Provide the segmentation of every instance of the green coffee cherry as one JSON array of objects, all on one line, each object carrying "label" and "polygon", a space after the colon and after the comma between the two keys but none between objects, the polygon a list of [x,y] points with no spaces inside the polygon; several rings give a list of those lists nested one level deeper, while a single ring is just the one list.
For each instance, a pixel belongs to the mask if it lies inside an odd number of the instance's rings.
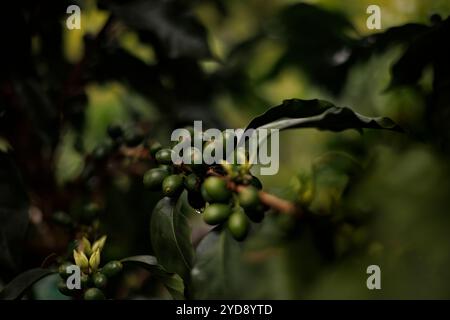
[{"label": "green coffee cherry", "polygon": [[158,151],[162,149],[162,145],[158,142],[155,142],[151,144],[150,148],[150,152],[152,156],[155,156]]},{"label": "green coffee cherry", "polygon": [[191,207],[195,209],[200,209],[204,207],[205,205],[205,201],[203,197],[200,192],[190,191],[188,193],[188,202]]},{"label": "green coffee cherry", "polygon": [[231,191],[227,188],[227,184],[225,180],[218,177],[208,177],[205,181],[203,185],[204,187],[204,191],[211,200],[211,202],[222,202],[222,203],[226,202],[230,199],[231,195]]},{"label": "green coffee cherry", "polygon": [[58,281],[57,287],[60,292],[64,295],[67,296],[71,296],[75,294],[76,292],[76,290],[70,290],[68,287],[67,289],[66,280],[62,280]]},{"label": "green coffee cherry", "polygon": [[143,180],[144,185],[150,189],[156,191],[161,189],[162,183],[164,179],[168,176],[168,172],[164,169],[160,168],[149,169],[144,175]]},{"label": "green coffee cherry", "polygon": [[172,150],[170,149],[162,149],[158,151],[157,151],[155,155],[155,157],[156,161],[160,164],[172,164],[172,157],[171,159],[172,154]]},{"label": "green coffee cherry", "polygon": [[173,170],[172,171],[172,166],[163,164],[162,164],[157,167],[164,170],[168,173],[166,174],[171,174]]},{"label": "green coffee cherry", "polygon": [[200,190],[201,182],[200,178],[195,174],[193,173],[191,174],[190,174],[185,178],[184,183],[185,187],[188,191],[197,192]]},{"label": "green coffee cherry", "polygon": [[67,267],[74,265],[72,264],[74,263],[65,262],[59,266],[58,271],[59,274],[62,279],[67,279],[71,274],[67,272]]},{"label": "green coffee cherry", "polygon": [[248,186],[243,188],[239,191],[238,197],[239,203],[244,209],[249,209],[256,208],[260,202],[259,197],[259,193],[257,189],[252,186]]},{"label": "green coffee cherry", "polygon": [[90,288],[86,290],[83,297],[84,297],[84,300],[105,300],[105,296],[103,292],[100,289],[96,288]]},{"label": "green coffee cherry", "polygon": [[177,196],[182,192],[183,188],[183,179],[182,175],[179,175],[176,174],[168,176],[163,180],[162,184],[162,187],[164,195],[170,197],[175,197]]},{"label": "green coffee cherry", "polygon": [[107,132],[109,136],[112,140],[116,140],[122,137],[123,135],[123,130],[121,126],[117,125],[109,125],[107,129]]},{"label": "green coffee cherry", "polygon": [[99,272],[98,272],[93,275],[92,279],[95,287],[102,289],[106,287],[108,282],[107,278],[103,273]]},{"label": "green coffee cherry", "polygon": [[106,264],[102,269],[101,272],[109,278],[114,276],[118,274],[122,271],[123,267],[121,262],[114,260],[116,261],[111,261]]},{"label": "green coffee cherry", "polygon": [[89,275],[83,273],[81,276],[80,280],[82,289],[84,289],[88,288],[91,284],[92,282],[90,277],[89,276]]},{"label": "green coffee cherry", "polygon": [[207,192],[205,188],[205,186],[203,183],[200,189],[201,194],[203,198],[206,202],[212,202],[212,199]]},{"label": "green coffee cherry", "polygon": [[246,236],[248,232],[250,223],[249,222],[247,217],[241,208],[233,212],[230,216],[228,220],[228,228],[230,232],[235,239],[239,241],[242,241]]},{"label": "green coffee cherry", "polygon": [[127,131],[124,136],[124,140],[125,144],[129,147],[135,147],[141,144],[142,143],[144,138],[142,134],[132,131]]},{"label": "green coffee cherry", "polygon": [[218,203],[214,203],[214,204],[209,205],[205,210],[203,214],[203,218],[206,223],[212,225],[216,225],[225,222],[229,216],[231,212],[231,209],[229,205],[225,204]]}]

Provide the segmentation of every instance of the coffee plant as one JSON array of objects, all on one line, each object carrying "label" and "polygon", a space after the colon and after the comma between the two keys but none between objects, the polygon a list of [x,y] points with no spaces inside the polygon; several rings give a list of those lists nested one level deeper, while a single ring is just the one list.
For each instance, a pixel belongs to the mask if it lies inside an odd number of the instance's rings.
[{"label": "coffee plant", "polygon": [[[341,286],[349,279],[349,296],[374,297],[351,286],[356,283],[365,289],[365,279],[354,280],[351,275],[364,272],[369,264],[385,265],[387,277],[399,286],[407,282],[392,265],[401,260],[440,271],[450,261],[444,244],[449,238],[441,228],[448,225],[448,183],[450,80],[449,48],[450,20],[435,14],[425,23],[408,23],[365,36],[349,32],[356,28],[345,15],[304,3],[286,4],[249,38],[229,46],[229,53],[218,59],[207,38],[211,32],[194,12],[206,7],[224,20],[232,17],[231,9],[241,5],[251,12],[257,4],[229,4],[219,1],[106,0],[102,1],[76,1],[86,16],[97,17],[99,28],[84,29],[79,41],[81,56],[75,59],[64,51],[64,42],[73,37],[65,28],[67,1],[56,4],[50,1],[16,2],[1,14],[3,40],[6,44],[0,70],[0,298],[59,299],[93,300],[159,297],[178,299],[243,298],[257,299],[339,297],[329,286]],[[243,125],[244,130],[280,130],[280,163],[289,151],[300,159],[307,133],[319,131],[328,138],[312,142],[324,153],[305,170],[298,159],[276,186],[269,178],[258,174],[247,144],[238,149],[238,141],[225,130],[228,124],[215,106],[225,95],[249,121]],[[354,71],[372,64],[380,58],[392,63],[390,82],[384,90],[394,95],[392,104],[424,104],[424,109],[413,116],[383,110],[391,117],[368,116],[367,108],[356,105],[372,98],[370,83],[362,90],[351,82]],[[289,98],[274,106],[261,91],[287,69],[302,73],[319,97]],[[439,241],[433,266],[415,260],[414,253],[428,252],[420,237],[412,239],[408,228],[421,228],[430,237],[434,230]],[[276,60],[254,79],[248,71],[270,41],[279,49]],[[203,150],[220,150],[220,161],[210,164],[203,159]],[[408,290],[391,287],[385,297],[410,297]],[[432,296],[448,298],[448,288],[436,284]],[[191,146],[183,151],[181,163],[172,161],[182,141]],[[175,128],[189,133],[176,142],[169,138]],[[103,103],[103,120],[95,122],[94,109]],[[223,133],[214,139],[205,134],[208,128],[219,128]],[[352,89],[355,104],[347,108],[346,92]],[[191,125],[200,119],[206,126],[201,132]],[[122,110],[112,117],[104,111],[108,107]],[[419,212],[435,210],[426,221]],[[416,221],[409,220],[402,206],[408,208]],[[439,186],[432,196],[426,186]],[[214,68],[205,67],[204,61],[214,64]],[[261,8],[262,21],[268,14]],[[392,64],[393,51],[397,56]]]}]

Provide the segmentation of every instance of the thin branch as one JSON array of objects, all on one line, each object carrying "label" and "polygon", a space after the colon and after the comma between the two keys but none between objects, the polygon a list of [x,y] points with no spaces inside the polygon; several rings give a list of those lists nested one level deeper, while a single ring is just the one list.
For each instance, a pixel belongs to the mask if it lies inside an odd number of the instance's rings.
[{"label": "thin branch", "polygon": [[119,153],[124,156],[142,160],[147,160],[151,159],[150,153],[148,149],[143,146],[131,147],[120,146],[122,147],[119,149]]},{"label": "thin branch", "polygon": [[[291,215],[300,216],[302,213],[301,209],[293,203],[287,200],[278,197],[274,195],[267,192],[260,190],[259,195],[260,201],[264,204],[274,209],[279,212]],[[231,188],[239,192],[247,187],[243,185],[238,185],[231,182]]]},{"label": "thin branch", "polygon": [[[272,194],[268,193],[264,191],[259,191],[259,197],[261,202],[266,205],[272,208],[281,213],[297,216],[301,216],[303,212],[302,212],[301,208],[294,203],[284,199],[282,199]],[[235,190],[238,192],[242,191],[246,186],[237,184],[234,182],[219,174],[210,168],[207,172],[208,175],[220,177],[227,180],[228,186],[231,190]]]}]

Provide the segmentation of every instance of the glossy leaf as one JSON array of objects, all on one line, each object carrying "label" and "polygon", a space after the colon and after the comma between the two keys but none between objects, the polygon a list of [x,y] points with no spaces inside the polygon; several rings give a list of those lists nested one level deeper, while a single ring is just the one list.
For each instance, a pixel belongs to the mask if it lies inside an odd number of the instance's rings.
[{"label": "glossy leaf", "polygon": [[20,299],[26,291],[28,289],[35,283],[45,277],[55,273],[55,272],[48,269],[38,268],[34,268],[36,269],[31,269],[19,275],[15,278],[8,284],[5,287],[0,293],[0,299],[7,300],[11,300]]},{"label": "glossy leaf", "polygon": [[124,264],[137,265],[148,270],[156,275],[163,283],[167,289],[174,299],[180,300],[184,300],[184,285],[183,281],[180,276],[174,273],[167,272],[162,266],[158,264],[156,257],[148,255],[142,255],[138,256],[134,256],[123,259],[120,261]]},{"label": "glossy leaf", "polygon": [[152,246],[156,256],[159,262],[167,271],[177,273],[186,281],[189,275],[190,270],[192,267],[192,262],[194,253],[191,241],[191,231],[187,217],[181,209],[182,204],[181,197],[179,201],[165,197],[158,202],[152,214],[150,230]]},{"label": "glossy leaf", "polygon": [[441,23],[433,27],[430,27],[418,33],[414,40],[408,47],[397,62],[392,66],[392,78],[390,87],[406,85],[413,85],[417,84],[421,77],[424,70],[427,66],[433,66],[437,70],[437,76],[442,76],[445,72],[446,66],[450,49],[448,42],[441,39],[446,39],[450,34],[450,18],[448,18]]},{"label": "glossy leaf", "polygon": [[240,290],[239,275],[241,271],[240,265],[240,250],[241,244],[232,238],[228,231],[215,228],[201,241],[197,248],[195,263],[191,275],[191,282],[195,299],[213,299],[230,298],[234,296],[233,292],[237,294]]},{"label": "glossy leaf", "polygon": [[361,47],[366,48],[374,53],[382,52],[387,49],[391,46],[399,44],[411,43],[424,32],[430,28],[422,24],[413,23],[409,23],[403,25],[392,27],[382,32],[370,35],[360,39],[358,45]]},{"label": "glossy leaf", "polygon": [[337,107],[327,101],[315,99],[311,100],[290,99],[285,101],[280,105],[270,109],[262,115],[257,117],[251,121],[247,128],[260,128],[277,129],[281,130],[299,128],[316,128],[321,130],[342,131],[348,129],[355,129],[359,131],[364,128],[380,129],[384,129],[396,131],[403,131],[400,127],[388,118],[382,117],[367,117],[359,114],[346,107]]}]

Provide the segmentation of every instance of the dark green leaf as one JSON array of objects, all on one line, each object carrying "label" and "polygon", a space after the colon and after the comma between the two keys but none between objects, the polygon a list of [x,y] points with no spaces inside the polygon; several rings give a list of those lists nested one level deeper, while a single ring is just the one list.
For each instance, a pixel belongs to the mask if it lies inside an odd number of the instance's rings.
[{"label": "dark green leaf", "polygon": [[34,268],[36,269],[31,269],[21,274],[15,278],[8,284],[6,286],[0,293],[0,299],[7,300],[12,300],[21,298],[25,291],[31,287],[35,283],[41,279],[45,277],[55,273],[55,272],[48,269],[38,268]]},{"label": "dark green leaf", "polygon": [[434,37],[432,32],[428,32],[422,34],[414,43],[410,45],[398,61],[392,66],[392,76],[390,88],[397,86],[408,85],[414,85],[419,81],[426,66],[432,62],[432,58],[435,50],[439,48],[435,47],[435,41],[439,40]]},{"label": "dark green leaf", "polygon": [[120,47],[113,50],[98,50],[99,60],[96,64],[92,66],[91,73],[91,79],[102,82],[105,82],[113,80],[123,82],[127,84],[132,88],[154,102],[156,106],[161,107],[162,110],[167,110],[168,106],[168,94],[161,83],[160,76],[156,67],[147,64]]},{"label": "dark green leaf", "polygon": [[148,270],[157,276],[163,283],[167,289],[174,299],[179,300],[184,300],[184,285],[183,281],[180,276],[174,273],[167,272],[163,267],[158,264],[156,257],[148,255],[141,255],[139,256],[134,256],[126,258],[121,260],[123,264],[132,264],[137,265]]},{"label": "dark green leaf", "polygon": [[8,154],[0,152],[0,272],[9,273],[13,273],[18,267],[21,260],[21,256],[25,234],[28,224],[28,198],[23,185],[17,168]]},{"label": "dark green leaf", "polygon": [[241,244],[232,238],[228,231],[215,228],[201,241],[197,248],[195,262],[191,275],[191,280],[194,297],[196,299],[212,299],[230,298],[236,295],[242,289],[239,282],[240,266],[240,260]]},{"label": "dark green leaf", "polygon": [[285,52],[267,75],[267,80],[277,75],[284,68],[299,68],[314,82],[334,93],[339,92],[343,84],[342,79],[347,75],[347,68],[343,63],[348,59],[352,47],[356,41],[348,35],[354,30],[352,23],[341,13],[323,9],[314,5],[303,3],[296,3],[283,9],[275,21],[274,26],[270,32],[275,34],[275,38],[280,40],[286,48]]},{"label": "dark green leaf", "polygon": [[[272,28],[270,32],[275,34],[277,39],[281,40],[286,48],[285,52],[272,67],[265,79],[269,80],[284,68],[299,68],[304,73],[316,84],[337,95],[342,89],[350,69],[356,64],[367,60],[375,54],[382,52],[395,45],[410,43],[430,27],[424,25],[412,23],[388,29],[382,32],[357,39],[354,27],[348,18],[340,13],[327,10],[314,5],[302,3],[297,3],[283,9],[275,21],[276,28]],[[322,21],[318,25],[317,21]]]},{"label": "dark green leaf", "polygon": [[159,262],[167,271],[179,274],[185,281],[189,276],[190,271],[192,267],[192,262],[194,253],[191,241],[191,231],[187,217],[181,209],[182,203],[181,198],[176,202],[172,199],[165,197],[158,202],[152,214],[151,221],[150,230],[152,246],[156,256]]},{"label": "dark green leaf", "polygon": [[185,4],[177,0],[156,0],[152,1],[138,0],[123,2],[114,2],[109,5],[109,9],[129,26],[139,31],[148,31],[156,34],[163,44],[170,58],[190,57],[197,58],[207,58],[211,56],[207,41],[207,35],[206,30]]},{"label": "dark green leaf", "polygon": [[123,263],[130,263],[135,264],[147,269],[152,270],[162,269],[162,267],[158,264],[157,259],[156,257],[148,255],[140,255],[138,256],[133,256],[125,258],[120,261]]},{"label": "dark green leaf", "polygon": [[321,130],[342,131],[348,129],[353,129],[360,130],[364,128],[383,129],[398,131],[403,130],[389,118],[381,117],[370,118],[359,114],[346,107],[337,107],[327,101],[315,99],[311,100],[290,99],[285,101],[280,105],[270,109],[262,115],[257,117],[251,121],[247,128],[266,128],[282,130],[296,128],[316,128]]},{"label": "dark green leaf", "polygon": [[433,27],[429,27],[417,34],[413,41],[408,47],[401,57],[392,67],[392,78],[390,87],[406,85],[415,85],[420,79],[425,68],[430,64],[440,71],[435,71],[439,76],[443,73],[441,70],[446,70],[447,61],[448,61],[449,48],[448,41],[442,41],[450,36],[450,17],[443,22]]},{"label": "dark green leaf", "polygon": [[[421,24],[412,23],[390,28],[380,33],[372,34],[357,40],[353,44],[348,59],[342,67],[347,70],[355,65],[355,64],[367,61],[371,57],[376,54],[382,54],[392,47],[399,45],[410,44],[414,42],[416,38],[421,36],[429,27]],[[329,71],[333,73],[333,70]]]},{"label": "dark green leaf", "polygon": [[424,32],[430,28],[422,24],[410,23],[407,24],[390,28],[383,32],[375,34],[370,35],[361,39],[358,45],[362,47],[367,48],[371,53],[367,52],[370,54],[381,52],[387,49],[391,46],[399,44],[411,43]]}]

